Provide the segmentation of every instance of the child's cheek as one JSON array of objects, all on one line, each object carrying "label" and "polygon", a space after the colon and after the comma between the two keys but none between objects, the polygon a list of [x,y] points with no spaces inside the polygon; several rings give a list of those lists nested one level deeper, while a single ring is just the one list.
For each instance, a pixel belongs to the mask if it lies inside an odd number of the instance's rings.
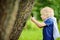
[{"label": "child's cheek", "polygon": [[45,18],[47,17],[43,17],[43,20],[47,19]]}]

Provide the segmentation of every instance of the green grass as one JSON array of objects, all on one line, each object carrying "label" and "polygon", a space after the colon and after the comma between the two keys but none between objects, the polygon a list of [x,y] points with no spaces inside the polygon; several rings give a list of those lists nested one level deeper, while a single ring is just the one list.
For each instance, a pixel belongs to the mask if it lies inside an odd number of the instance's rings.
[{"label": "green grass", "polygon": [[[42,32],[42,28],[38,28],[34,23],[29,20],[28,22],[27,20],[27,24],[21,34],[21,35],[18,40],[42,40],[43,38]],[[60,28],[60,23],[59,25],[59,30]],[[59,40],[60,40],[60,38],[56,39]]]},{"label": "green grass", "polygon": [[41,30],[35,30],[37,31],[29,30],[23,30],[23,31],[19,39],[20,40],[42,40],[42,34]]},{"label": "green grass", "polygon": [[[58,25],[59,33],[60,31],[60,22]],[[60,40],[60,38],[57,38],[57,40]]]}]

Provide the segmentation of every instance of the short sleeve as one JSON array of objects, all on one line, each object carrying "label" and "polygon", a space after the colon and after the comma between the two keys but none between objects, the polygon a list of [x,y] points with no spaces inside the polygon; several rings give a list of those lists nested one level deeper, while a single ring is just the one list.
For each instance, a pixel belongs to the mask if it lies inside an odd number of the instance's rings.
[{"label": "short sleeve", "polygon": [[43,23],[47,24],[45,25],[48,26],[52,24],[53,24],[53,20],[52,19],[48,19]]}]

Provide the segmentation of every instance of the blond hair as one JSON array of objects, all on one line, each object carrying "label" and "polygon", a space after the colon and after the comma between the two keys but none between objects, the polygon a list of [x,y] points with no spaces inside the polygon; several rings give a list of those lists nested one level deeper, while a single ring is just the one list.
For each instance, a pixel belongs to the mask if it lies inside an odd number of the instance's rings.
[{"label": "blond hair", "polygon": [[42,8],[40,12],[44,15],[45,14],[48,16],[54,16],[54,10],[52,8],[48,7],[44,7],[43,10]]}]

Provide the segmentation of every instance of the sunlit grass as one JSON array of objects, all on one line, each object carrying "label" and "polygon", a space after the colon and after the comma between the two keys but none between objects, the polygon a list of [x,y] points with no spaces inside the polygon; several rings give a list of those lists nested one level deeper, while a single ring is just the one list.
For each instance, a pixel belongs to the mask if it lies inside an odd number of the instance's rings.
[{"label": "sunlit grass", "polygon": [[21,35],[19,39],[20,40],[42,40],[42,35],[41,30],[31,31],[33,30],[24,30]]}]

